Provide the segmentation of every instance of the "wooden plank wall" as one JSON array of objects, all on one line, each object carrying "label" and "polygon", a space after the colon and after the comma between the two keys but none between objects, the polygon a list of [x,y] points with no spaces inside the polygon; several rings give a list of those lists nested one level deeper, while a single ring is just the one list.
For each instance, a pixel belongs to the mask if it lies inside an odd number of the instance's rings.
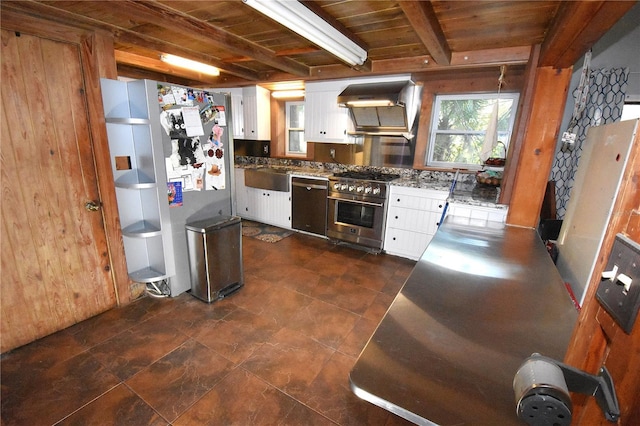
[{"label": "wooden plank wall", "polygon": [[[98,80],[101,75],[116,76],[110,40],[106,37],[30,17],[22,14],[3,10],[2,111],[3,127],[10,130],[2,139],[3,204],[2,209],[2,352],[8,350],[78,322],[115,306],[117,293],[124,304],[129,301],[129,282],[120,231]],[[84,202],[95,199],[104,208],[101,212],[86,212]],[[18,49],[20,43],[30,43],[26,48]]]}]

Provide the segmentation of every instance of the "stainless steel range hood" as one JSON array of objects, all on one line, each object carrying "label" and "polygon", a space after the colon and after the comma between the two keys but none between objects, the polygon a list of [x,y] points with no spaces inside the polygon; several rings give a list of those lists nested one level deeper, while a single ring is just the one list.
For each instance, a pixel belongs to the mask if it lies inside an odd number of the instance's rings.
[{"label": "stainless steel range hood", "polygon": [[419,110],[422,87],[417,85],[411,81],[392,82],[349,85],[338,97],[338,104],[349,109],[354,128],[353,134],[402,135],[409,139],[413,138],[413,130]]}]

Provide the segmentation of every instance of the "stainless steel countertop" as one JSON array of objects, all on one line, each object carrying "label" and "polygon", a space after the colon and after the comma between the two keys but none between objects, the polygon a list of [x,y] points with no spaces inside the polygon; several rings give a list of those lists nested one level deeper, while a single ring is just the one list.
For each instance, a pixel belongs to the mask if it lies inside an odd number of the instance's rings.
[{"label": "stainless steel countertop", "polygon": [[577,314],[562,280],[535,229],[506,226],[497,222],[471,223],[469,219],[449,216],[436,234],[356,362],[350,376],[352,390],[360,397],[418,424],[431,425],[522,425],[517,418],[512,382],[521,363],[534,352],[562,361],[577,318]]}]

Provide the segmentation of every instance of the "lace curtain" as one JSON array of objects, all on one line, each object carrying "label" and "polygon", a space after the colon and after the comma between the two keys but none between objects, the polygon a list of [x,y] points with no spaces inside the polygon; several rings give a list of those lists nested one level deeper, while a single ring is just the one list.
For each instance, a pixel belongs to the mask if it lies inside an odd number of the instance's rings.
[{"label": "lace curtain", "polygon": [[563,219],[580,158],[583,148],[583,144],[589,127],[620,121],[623,109],[629,71],[627,67],[617,69],[596,69],[591,72],[589,78],[589,88],[585,108],[577,122],[575,144],[572,150],[563,151],[560,148],[556,154],[550,177],[556,184],[556,206],[558,219]]}]

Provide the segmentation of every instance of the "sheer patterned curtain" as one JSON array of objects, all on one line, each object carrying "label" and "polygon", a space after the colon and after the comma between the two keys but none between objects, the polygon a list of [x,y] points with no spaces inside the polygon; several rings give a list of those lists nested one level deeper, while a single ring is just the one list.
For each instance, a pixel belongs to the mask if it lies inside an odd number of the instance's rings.
[{"label": "sheer patterned curtain", "polygon": [[583,145],[589,127],[615,122],[620,120],[623,108],[629,72],[628,68],[619,68],[617,69],[596,69],[591,71],[589,78],[589,89],[584,110],[577,121],[577,125],[574,129],[576,135],[575,144],[572,150],[559,150],[556,154],[551,174],[551,180],[556,181],[556,206],[558,219],[563,219],[580,158],[583,150]]}]

